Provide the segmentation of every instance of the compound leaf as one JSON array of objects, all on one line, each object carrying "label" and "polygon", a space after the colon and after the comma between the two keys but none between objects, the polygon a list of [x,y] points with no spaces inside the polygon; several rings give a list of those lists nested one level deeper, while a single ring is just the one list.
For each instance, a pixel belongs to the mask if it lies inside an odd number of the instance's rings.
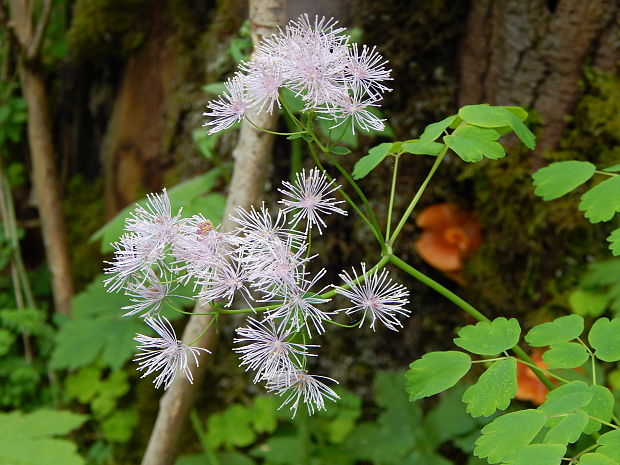
[{"label": "compound leaf", "polygon": [[406,388],[409,395],[410,400],[413,401],[439,393],[455,385],[469,370],[471,366],[471,358],[467,354],[457,351],[446,351],[442,352],[433,352],[425,354],[422,358],[417,360],[410,364],[410,368],[406,373],[407,384]]},{"label": "compound leaf", "polygon": [[85,460],[78,454],[76,445],[68,440],[54,437],[64,435],[77,428],[86,420],[87,416],[65,411],[56,411],[43,409],[26,414],[16,411],[6,414],[0,412],[0,465],[38,465],[44,463],[56,463],[66,465],[83,465]]},{"label": "compound leaf", "polygon": [[595,322],[590,331],[588,338],[590,344],[595,350],[595,356],[601,360],[608,362],[612,362],[620,360],[620,318],[615,318],[611,321],[607,318],[600,318]]},{"label": "compound leaf", "polygon": [[598,184],[592,188],[581,197],[581,201],[578,208],[583,211],[586,218],[592,223],[608,221],[613,217],[615,213],[620,212],[620,176],[615,176]]},{"label": "compound leaf", "polygon": [[533,183],[536,187],[535,194],[541,197],[546,201],[556,199],[570,192],[590,179],[594,174],[596,170],[596,166],[589,162],[572,160],[570,161],[557,162],[540,169],[532,175],[533,179]]},{"label": "compound leaf", "polygon": [[582,410],[578,410],[564,417],[548,431],[544,439],[544,443],[551,444],[567,444],[576,442],[583,432],[589,420],[588,414]]},{"label": "compound leaf", "polygon": [[470,352],[481,355],[494,355],[500,353],[513,347],[518,343],[521,331],[518,321],[514,318],[508,320],[502,316],[490,322],[480,322],[475,325],[464,326],[458,333],[458,337],[453,342],[460,347]]},{"label": "compound leaf", "polygon": [[566,447],[558,444],[531,444],[504,458],[505,465],[531,465],[535,463],[537,465],[560,465],[563,457],[566,451]]},{"label": "compound leaf", "polygon": [[459,117],[477,126],[488,128],[499,128],[509,126],[529,150],[535,148],[535,137],[516,114],[514,108],[510,109],[503,107],[495,106],[491,106],[487,104],[482,104],[478,105],[470,105],[462,107],[458,113]]},{"label": "compound leaf", "polygon": [[353,178],[357,180],[365,177],[389,155],[392,147],[394,143],[382,143],[370,149],[368,154],[358,160],[354,167],[353,174]]},{"label": "compound leaf", "polygon": [[570,341],[576,338],[582,333],[584,326],[584,321],[582,317],[578,315],[568,315],[557,319],[551,322],[544,323],[536,326],[529,331],[525,337],[526,342],[530,345],[536,347],[546,346],[560,343]]},{"label": "compound leaf", "polygon": [[609,248],[614,256],[619,256],[620,254],[620,228],[618,228],[611,232],[611,233],[607,239],[608,242],[610,242]]},{"label": "compound leaf", "polygon": [[441,152],[443,145],[439,143],[431,141],[415,140],[405,141],[402,146],[402,152],[405,153],[436,156]]},{"label": "compound leaf", "polygon": [[579,463],[581,465],[618,465],[618,462],[607,456],[603,454],[599,453],[587,453],[580,458]]},{"label": "compound leaf", "polygon": [[620,464],[620,430],[614,430],[601,435],[597,440],[597,444],[600,446],[597,448],[597,452],[605,455],[613,459]]},{"label": "compound leaf", "polygon": [[467,405],[467,411],[473,417],[486,416],[490,416],[497,410],[504,410],[509,406],[511,399],[517,394],[517,362],[515,358],[511,357],[502,360],[493,362],[491,366],[482,374],[476,383],[468,388],[465,392],[462,399]]},{"label": "compound leaf", "polygon": [[547,393],[546,400],[538,409],[544,412],[549,416],[556,416],[570,413],[586,406],[593,399],[593,394],[586,383],[582,381],[573,381],[557,388]]},{"label": "compound leaf", "polygon": [[430,124],[425,128],[422,134],[419,138],[420,142],[430,142],[434,141],[441,136],[444,131],[453,123],[456,118],[456,115],[452,115],[438,122]]},{"label": "compound leaf", "polygon": [[482,434],[476,441],[476,446],[473,453],[480,458],[487,458],[488,462],[492,464],[500,462],[506,457],[515,452],[528,445],[540,431],[547,421],[547,415],[539,410],[527,409],[503,415],[497,418],[487,425],[481,430]]},{"label": "compound leaf", "polygon": [[[583,407],[583,410],[592,417],[608,422],[612,417],[614,405],[614,397],[610,390],[603,386],[599,385],[594,385],[589,387],[592,397],[589,403]],[[600,421],[594,420],[591,418],[584,431],[587,435],[593,433],[599,430],[602,426]]]},{"label": "compound leaf", "polygon": [[486,157],[490,159],[498,159],[505,156],[505,152],[503,146],[496,141],[500,135],[494,129],[478,127],[478,126],[467,125],[459,128],[450,135],[444,137],[443,140],[462,160],[469,162],[474,162],[479,161]]},{"label": "compound leaf", "polygon": [[567,369],[579,367],[587,361],[589,357],[588,353],[585,347],[579,343],[569,342],[563,342],[552,345],[550,349],[543,353],[543,360],[550,369]]}]

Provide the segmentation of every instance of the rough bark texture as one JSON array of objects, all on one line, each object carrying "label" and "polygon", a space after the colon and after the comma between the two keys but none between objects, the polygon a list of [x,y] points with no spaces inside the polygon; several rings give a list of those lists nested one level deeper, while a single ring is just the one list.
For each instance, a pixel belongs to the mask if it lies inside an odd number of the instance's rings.
[{"label": "rough bark texture", "polygon": [[[582,70],[591,54],[595,53],[602,38],[613,41],[613,31],[617,26],[614,21],[618,8],[615,0],[561,0],[551,9],[550,2],[539,0],[483,0],[473,2],[461,53],[461,79],[459,93],[459,105],[487,102],[491,104],[525,106],[538,112],[544,124],[539,134],[536,155],[557,145],[565,125],[566,115],[570,113],[579,95],[579,80]],[[609,47],[604,47],[608,56],[602,55],[599,61],[609,63]],[[534,165],[540,165],[540,157],[534,156]]]},{"label": "rough bark texture", "polygon": [[174,101],[173,94],[176,83],[175,58],[171,42],[171,29],[165,6],[155,4],[152,9],[151,30],[146,42],[137,54],[133,55],[128,59],[102,148],[101,157],[104,163],[105,181],[105,203],[106,215],[110,217],[143,194],[143,190],[152,191],[158,189],[161,183],[161,166],[163,162],[163,144],[167,114],[166,105]]},{"label": "rough bark texture", "polygon": [[[186,421],[206,372],[208,357],[203,355],[200,359],[200,366],[192,369],[195,383],[191,384],[184,378],[179,376],[161,399],[159,412],[141,465],[172,465],[177,455],[177,443],[182,432],[186,431]],[[246,208],[261,199],[273,144],[273,136],[256,130],[244,120],[241,127],[238,143],[233,152],[235,163],[222,229],[226,231],[232,228],[227,216],[239,206]],[[254,43],[263,36],[274,32],[277,25],[283,24],[285,20],[285,0],[250,0],[250,16]],[[208,325],[211,317],[198,314],[211,311],[209,306],[196,305],[183,334],[183,340],[187,343],[191,342],[198,347],[212,348],[215,342],[215,333],[213,327],[203,333],[203,328]],[[264,128],[273,129],[277,122],[277,112],[272,115],[248,115],[254,122]]]},{"label": "rough bark texture", "polygon": [[48,264],[50,270],[56,312],[70,313],[73,293],[71,266],[67,247],[65,223],[62,211],[62,201],[56,171],[54,149],[48,97],[43,74],[39,67],[38,55],[47,19],[49,3],[35,30],[31,15],[31,5],[26,1],[17,0],[11,2],[11,19],[15,35],[22,50],[22,60],[20,68],[20,76],[23,96],[27,102],[28,112],[27,132],[31,158],[32,172],[31,176],[38,208]]}]

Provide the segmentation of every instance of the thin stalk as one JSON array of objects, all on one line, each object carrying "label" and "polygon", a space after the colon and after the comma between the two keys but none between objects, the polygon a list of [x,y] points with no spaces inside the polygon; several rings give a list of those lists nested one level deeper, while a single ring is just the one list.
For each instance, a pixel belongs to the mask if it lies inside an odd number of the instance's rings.
[{"label": "thin stalk", "polygon": [[[358,215],[367,225],[370,229],[382,248],[384,247],[384,241],[380,232],[376,228],[375,226],[368,218],[359,208],[355,202],[350,198],[342,188],[339,188],[338,191],[347,202],[354,210]],[[328,180],[332,181],[333,179],[327,172],[323,166],[314,148],[310,142],[308,142],[308,146],[311,152],[311,154],[317,166],[325,175]]]},{"label": "thin stalk", "polygon": [[392,246],[404,226],[408,220],[410,215],[420,199],[430,180],[439,166],[448,150],[448,146],[444,144],[443,149],[437,157],[427,176],[414,196],[407,209],[398,224],[388,242],[389,245]]},{"label": "thin stalk", "polygon": [[518,362],[523,364],[531,368],[535,368],[539,370],[549,376],[553,377],[559,381],[563,382],[564,383],[569,383],[570,381],[553,373],[548,370],[539,367],[533,363],[530,363],[520,359],[516,359]]},{"label": "thin stalk", "polygon": [[[427,286],[436,291],[452,302],[475,319],[482,322],[491,322],[488,318],[474,307],[448,289],[424,274],[414,268],[410,265],[394,255],[390,255],[390,261],[396,266]],[[526,352],[517,345],[511,349],[515,354],[523,360],[531,364],[530,368],[546,387],[551,390],[556,388],[551,382],[534,363],[532,359],[528,356]]]},{"label": "thin stalk", "polygon": [[381,238],[381,242],[384,242],[382,234],[377,220],[373,210],[367,198],[357,183],[353,179],[348,172],[332,155],[329,151],[319,140],[314,132],[309,131],[309,134],[313,140],[326,157],[338,170],[348,183],[353,188],[364,205],[370,219],[376,228]]},{"label": "thin stalk", "polygon": [[209,465],[220,465],[220,464],[212,449],[209,445],[207,439],[207,435],[203,429],[199,418],[196,409],[192,409],[190,413],[190,420],[194,429],[194,430],[198,437],[202,446],[204,452],[209,462]]},{"label": "thin stalk", "polygon": [[198,335],[188,344],[186,345],[190,346],[193,346],[208,330],[214,323],[217,323],[217,315],[210,317],[209,321]]},{"label": "thin stalk", "polygon": [[396,182],[398,169],[398,166],[400,155],[395,155],[394,167],[393,172],[389,203],[386,230],[385,237],[389,238],[390,236],[391,225],[394,199]]},{"label": "thin stalk", "polygon": [[288,136],[302,134],[304,134],[308,131],[290,132],[291,133],[278,132],[265,129],[257,125],[251,120],[246,116],[246,120],[256,129],[263,132],[274,135]]}]

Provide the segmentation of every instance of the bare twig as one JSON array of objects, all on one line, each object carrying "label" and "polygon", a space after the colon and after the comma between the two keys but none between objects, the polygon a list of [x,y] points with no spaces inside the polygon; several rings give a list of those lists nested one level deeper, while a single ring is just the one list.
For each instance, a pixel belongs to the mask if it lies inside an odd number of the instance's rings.
[{"label": "bare twig", "polygon": [[[233,153],[235,166],[228,196],[225,218],[222,227],[223,232],[233,228],[227,216],[240,206],[247,208],[262,198],[265,181],[273,144],[273,136],[256,130],[245,120],[241,126],[238,143]],[[186,379],[179,377],[162,397],[158,416],[141,465],[172,465],[177,454],[177,443],[181,433],[186,431],[187,418],[193,404],[202,380],[205,376],[207,358],[203,356],[200,360],[200,367],[194,370],[194,384],[189,384]],[[250,0],[250,18],[255,43],[263,35],[275,32],[277,26],[285,22],[285,0]],[[209,306],[196,305],[183,334],[183,340],[187,342],[193,340],[209,322],[210,317],[197,314],[210,312]],[[277,122],[277,114],[271,115],[265,113],[260,115],[248,115],[250,119],[264,128],[273,129]],[[215,341],[214,330],[212,326],[206,333],[195,342],[196,346],[212,348]]]},{"label": "bare twig", "polygon": [[36,59],[39,55],[47,26],[48,25],[51,11],[52,0],[45,0],[42,13],[35,30],[34,35],[28,46],[26,54],[26,59],[30,61]]}]

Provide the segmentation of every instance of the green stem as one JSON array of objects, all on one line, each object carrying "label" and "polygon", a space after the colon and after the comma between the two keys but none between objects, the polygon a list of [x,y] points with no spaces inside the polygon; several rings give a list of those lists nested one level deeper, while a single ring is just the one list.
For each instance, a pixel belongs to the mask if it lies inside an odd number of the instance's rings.
[{"label": "green stem", "polygon": [[506,359],[508,357],[500,357],[496,358],[479,360],[472,361],[472,365],[474,363],[479,363],[492,362]]},{"label": "green stem", "polygon": [[308,131],[313,140],[326,157],[338,170],[348,183],[356,192],[365,207],[370,219],[374,225],[381,238],[381,243],[385,242],[384,241],[379,225],[373,210],[367,198],[359,186],[342,166],[331,154],[327,148],[323,145],[312,131]]},{"label": "green stem", "polygon": [[[427,286],[436,291],[455,304],[479,322],[491,322],[488,318],[475,308],[464,300],[437,282],[414,268],[410,265],[394,255],[390,255],[390,260],[393,264]],[[511,349],[515,354],[523,360],[531,364],[531,369],[534,373],[548,389],[552,390],[556,388],[534,363],[532,359],[528,356],[526,352],[517,345]]]},{"label": "green stem", "polygon": [[427,176],[414,196],[407,209],[398,224],[388,242],[390,246],[392,246],[404,226],[408,220],[410,215],[420,199],[423,193],[435,172],[436,171],[448,150],[448,146],[444,144],[443,149],[437,157]]},{"label": "green stem", "polygon": [[564,383],[569,383],[569,381],[568,380],[553,373],[545,369],[539,367],[533,363],[530,363],[520,359],[516,359],[518,362],[523,364],[531,368],[535,368],[539,370],[549,376],[553,377],[558,380]]},{"label": "green stem", "polygon": [[595,172],[596,174],[600,174],[610,176],[619,176],[620,174],[616,173],[603,171],[597,170]]},{"label": "green stem", "polygon": [[220,465],[219,461],[215,455],[213,449],[209,445],[207,439],[207,435],[203,429],[200,420],[195,408],[190,413],[190,420],[194,430],[199,439],[202,446],[204,452],[209,462],[209,465]]},{"label": "green stem", "polygon": [[288,133],[272,131],[261,127],[256,124],[246,116],[246,120],[256,129],[263,132],[274,135],[288,136],[301,134],[305,134],[306,132],[307,131],[292,132]]},{"label": "green stem", "polygon": [[[338,190],[347,203],[351,206],[358,215],[367,225],[370,229],[382,248],[384,247],[384,242],[383,238],[372,222],[368,218],[359,208],[355,202],[350,198],[342,188],[339,188]],[[308,142],[308,146],[311,152],[311,154],[317,166],[325,175],[327,179],[331,181],[333,179],[327,172],[323,166],[314,148],[310,142]]]},{"label": "green stem", "polygon": [[400,155],[395,155],[394,167],[393,172],[389,203],[387,219],[387,223],[385,237],[389,238],[390,236],[391,225],[393,208],[394,197],[398,168],[398,166]]}]

